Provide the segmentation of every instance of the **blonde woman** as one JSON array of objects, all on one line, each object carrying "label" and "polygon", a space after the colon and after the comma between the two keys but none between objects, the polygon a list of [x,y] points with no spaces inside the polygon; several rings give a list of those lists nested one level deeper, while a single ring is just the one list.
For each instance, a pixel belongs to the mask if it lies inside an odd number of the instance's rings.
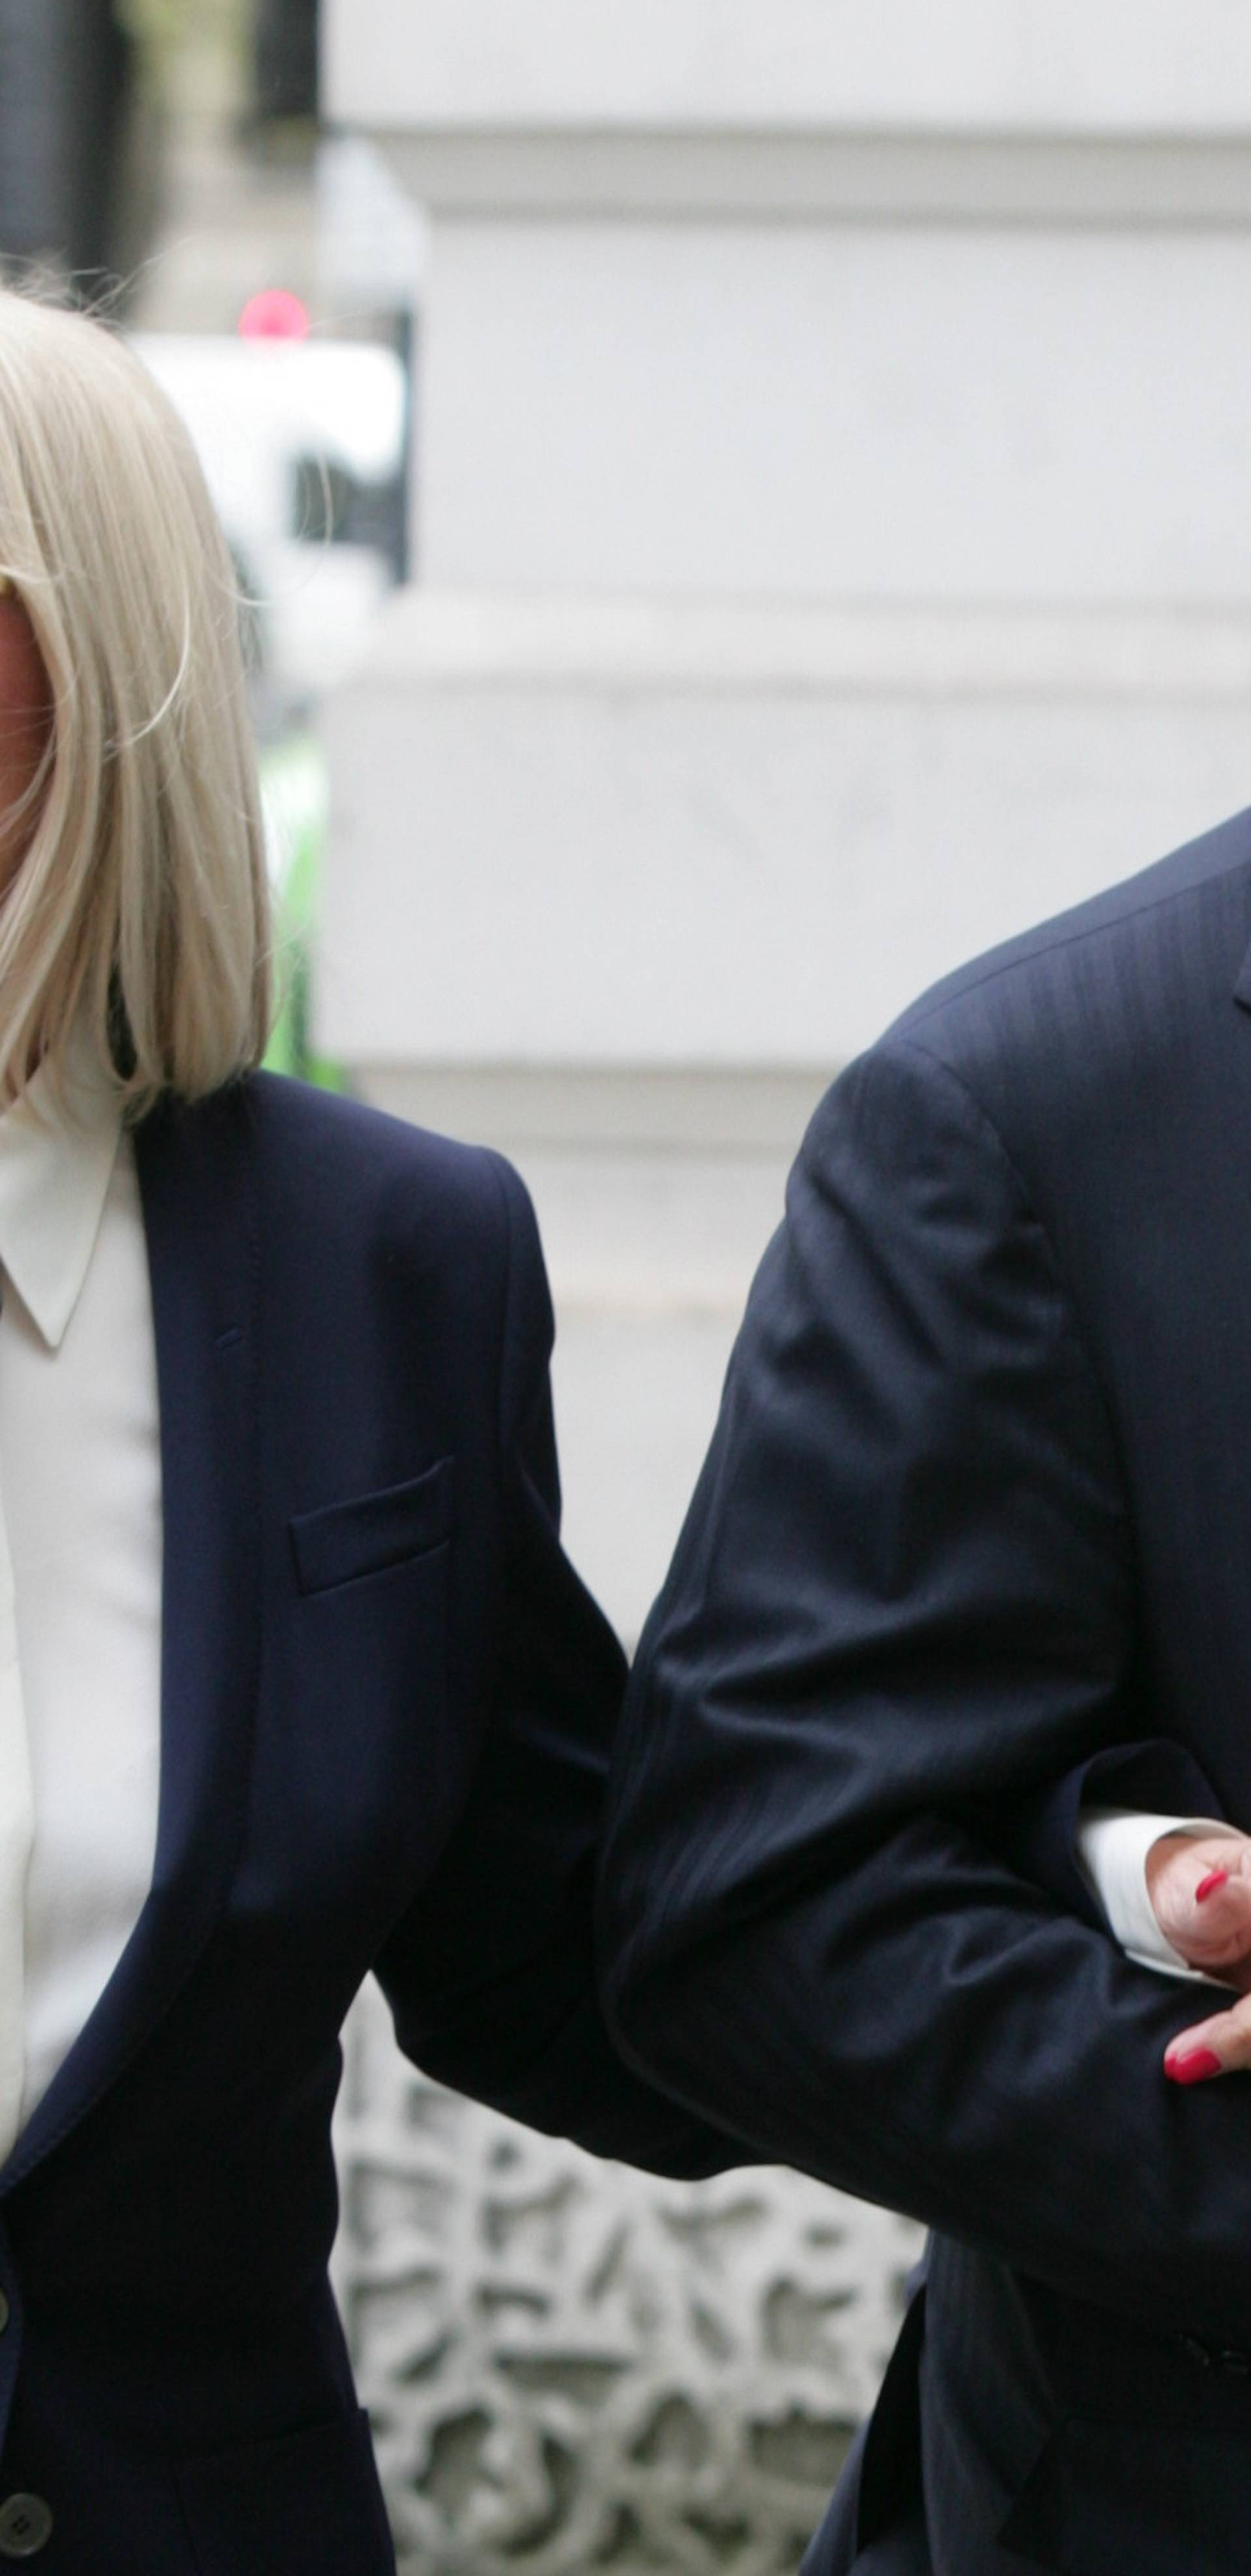
[{"label": "blonde woman", "polygon": [[138,361],[93,321],[0,295],[0,2175],[0,2560],[36,2558],[73,2576],[382,2576],[395,2562],[325,2267],[336,2213],[329,2135],[342,2017],[367,1970],[378,1970],[403,2044],[429,2071],[532,2122],[679,2172],[716,2161],[711,2138],[619,2067],[592,1995],[587,1920],[604,1759],[623,1674],[617,1646],[561,1552],[548,1380],[550,1312],[530,1205],[504,1163],[256,1072],[269,1012],[265,880],[230,567],[187,437]]}]

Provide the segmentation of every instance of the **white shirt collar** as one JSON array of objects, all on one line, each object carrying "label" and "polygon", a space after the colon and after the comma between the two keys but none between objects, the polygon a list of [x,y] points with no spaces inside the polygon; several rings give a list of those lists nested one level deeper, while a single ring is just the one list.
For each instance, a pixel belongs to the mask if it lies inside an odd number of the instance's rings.
[{"label": "white shirt collar", "polygon": [[58,1349],[82,1291],[98,1233],[121,1132],[120,1105],[95,1059],[91,1044],[81,1031],[72,1036],[66,1060],[63,1107],[54,1100],[47,1077],[38,1069],[18,1099],[0,1117],[0,1261],[49,1348]]}]

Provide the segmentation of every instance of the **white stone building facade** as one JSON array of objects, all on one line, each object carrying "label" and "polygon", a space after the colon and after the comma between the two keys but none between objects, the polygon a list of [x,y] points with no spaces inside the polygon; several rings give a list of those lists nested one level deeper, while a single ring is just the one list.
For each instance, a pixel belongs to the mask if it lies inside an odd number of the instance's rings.
[{"label": "white stone building facade", "polygon": [[[1139,0],[1133,13],[1007,0],[627,0],[327,0],[328,114],[379,152],[425,219],[415,426],[416,571],[327,715],[334,812],[318,1035],[382,1104],[509,1150],[535,1192],[558,1303],[557,1393],[572,1553],[628,1636],[661,1577],[711,1425],[731,1335],[807,1112],[832,1073],[917,990],[967,953],[1127,872],[1251,797],[1251,31],[1237,0]],[[908,2231],[807,2185],[759,2175],[676,2195],[521,2140],[402,2075],[368,2015],[357,2031],[341,2133],[349,2204],[340,2266],[402,2533],[424,2567],[784,2569],[880,2362]]]}]

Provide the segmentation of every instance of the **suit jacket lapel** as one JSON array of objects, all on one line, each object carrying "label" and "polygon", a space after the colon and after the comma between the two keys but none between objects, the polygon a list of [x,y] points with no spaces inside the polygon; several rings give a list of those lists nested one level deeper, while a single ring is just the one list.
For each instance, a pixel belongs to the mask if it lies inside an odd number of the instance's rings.
[{"label": "suit jacket lapel", "polygon": [[259,1441],[256,1402],[258,1239],[256,1178],[247,1086],[191,1108],[160,1107],[135,1133],[151,1275],[159,1394],[164,1541],[163,1574],[160,1804],[153,1886],[115,1973],[0,2173],[0,2192],[9,2190],[80,2120],[129,2062],[196,1964],[226,1898],[242,1829],[259,1665],[260,1593]]}]

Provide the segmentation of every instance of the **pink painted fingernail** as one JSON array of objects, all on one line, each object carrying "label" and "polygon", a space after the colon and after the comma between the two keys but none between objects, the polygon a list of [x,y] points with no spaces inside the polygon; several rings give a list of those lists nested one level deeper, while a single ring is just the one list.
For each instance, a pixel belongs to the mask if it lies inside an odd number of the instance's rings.
[{"label": "pink painted fingernail", "polygon": [[1222,2062],[1213,2050],[1204,2045],[1194,2049],[1166,2054],[1165,2071],[1170,2080],[1183,2085],[1190,2085],[1222,2073]]},{"label": "pink painted fingernail", "polygon": [[1195,1890],[1195,1902],[1201,1904],[1213,1893],[1228,1880],[1230,1873],[1226,1866],[1217,1866],[1206,1875]]}]

